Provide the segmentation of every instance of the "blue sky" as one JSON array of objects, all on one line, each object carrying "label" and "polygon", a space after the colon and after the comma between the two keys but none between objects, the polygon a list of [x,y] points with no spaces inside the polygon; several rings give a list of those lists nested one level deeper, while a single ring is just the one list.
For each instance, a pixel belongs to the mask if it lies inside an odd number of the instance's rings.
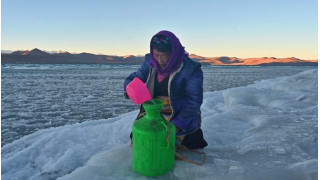
[{"label": "blue sky", "polygon": [[85,0],[52,0],[48,1],[42,0],[2,0],[1,9],[1,37],[2,50],[29,50],[35,48],[51,51],[56,50],[63,50],[77,53],[84,52],[113,55],[143,55],[149,51],[149,41],[154,34],[161,30],[169,30],[176,34],[185,48],[190,53],[208,57],[226,56],[243,58],[256,57],[296,57],[304,59],[318,59],[318,53],[317,41],[318,37],[318,0],[203,0],[199,1],[166,0],[159,1],[145,0],[115,0],[111,1]]}]

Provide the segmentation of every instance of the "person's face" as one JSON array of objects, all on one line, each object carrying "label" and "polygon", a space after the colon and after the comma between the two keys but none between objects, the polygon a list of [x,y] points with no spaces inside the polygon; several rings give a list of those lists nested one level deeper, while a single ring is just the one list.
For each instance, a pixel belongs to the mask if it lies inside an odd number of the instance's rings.
[{"label": "person's face", "polygon": [[170,58],[171,54],[171,53],[162,52],[155,49],[153,49],[153,55],[155,59],[158,63],[161,68],[163,69],[167,64]]}]

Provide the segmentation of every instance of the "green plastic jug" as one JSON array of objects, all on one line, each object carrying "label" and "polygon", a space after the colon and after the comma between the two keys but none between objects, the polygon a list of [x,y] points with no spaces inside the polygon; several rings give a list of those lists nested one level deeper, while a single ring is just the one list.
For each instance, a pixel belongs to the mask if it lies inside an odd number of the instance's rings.
[{"label": "green plastic jug", "polygon": [[[158,176],[164,174],[169,171],[173,169],[174,165],[175,153],[175,129],[174,125],[170,122],[166,122],[160,113],[163,106],[163,102],[157,98],[152,100],[144,103],[143,106],[146,112],[146,115],[139,119],[134,123],[132,128],[133,138],[133,147],[132,166],[135,171],[143,175],[150,176]],[[165,139],[169,138],[168,143]]]}]

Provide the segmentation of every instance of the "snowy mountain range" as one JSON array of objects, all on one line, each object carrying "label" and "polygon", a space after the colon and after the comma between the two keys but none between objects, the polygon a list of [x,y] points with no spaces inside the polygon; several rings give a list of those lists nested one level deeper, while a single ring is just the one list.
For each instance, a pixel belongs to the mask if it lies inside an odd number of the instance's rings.
[{"label": "snowy mountain range", "polygon": [[[32,50],[20,51],[13,51],[3,50],[1,55],[2,61],[1,63],[26,63],[49,64],[140,64],[144,60],[144,56],[136,56],[130,55],[124,56],[102,55],[98,55],[84,52],[79,54],[74,54],[64,51],[54,51],[50,52],[44,51],[36,48]],[[255,66],[260,65],[264,66],[291,65],[299,65],[318,66],[318,60],[304,60],[293,57],[285,58],[268,57],[256,58],[246,58],[228,57],[224,56],[220,57],[204,57],[193,54],[190,54],[190,58],[203,64],[218,65],[220,66],[225,65],[233,65],[240,66],[238,65]]]}]

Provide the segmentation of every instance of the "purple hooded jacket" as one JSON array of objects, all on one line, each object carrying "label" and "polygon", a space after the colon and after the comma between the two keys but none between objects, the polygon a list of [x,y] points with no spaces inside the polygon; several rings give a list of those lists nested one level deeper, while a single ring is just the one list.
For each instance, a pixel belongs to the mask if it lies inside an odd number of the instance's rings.
[{"label": "purple hooded jacket", "polygon": [[[170,73],[168,85],[168,93],[173,111],[170,121],[176,126],[181,129],[177,134],[177,136],[186,135],[192,133],[198,129],[201,125],[200,107],[203,101],[203,73],[201,69],[201,64],[192,60],[187,56],[185,56],[183,62],[181,62],[180,66]],[[153,96],[154,86],[154,75],[157,71],[151,64],[152,59],[150,54],[146,54],[145,60],[141,65],[139,69],[131,74],[127,77],[124,83],[124,91],[127,85],[136,77],[142,80],[147,86],[152,96]],[[179,45],[182,47],[179,41]],[[170,39],[171,41],[174,39]]]}]

